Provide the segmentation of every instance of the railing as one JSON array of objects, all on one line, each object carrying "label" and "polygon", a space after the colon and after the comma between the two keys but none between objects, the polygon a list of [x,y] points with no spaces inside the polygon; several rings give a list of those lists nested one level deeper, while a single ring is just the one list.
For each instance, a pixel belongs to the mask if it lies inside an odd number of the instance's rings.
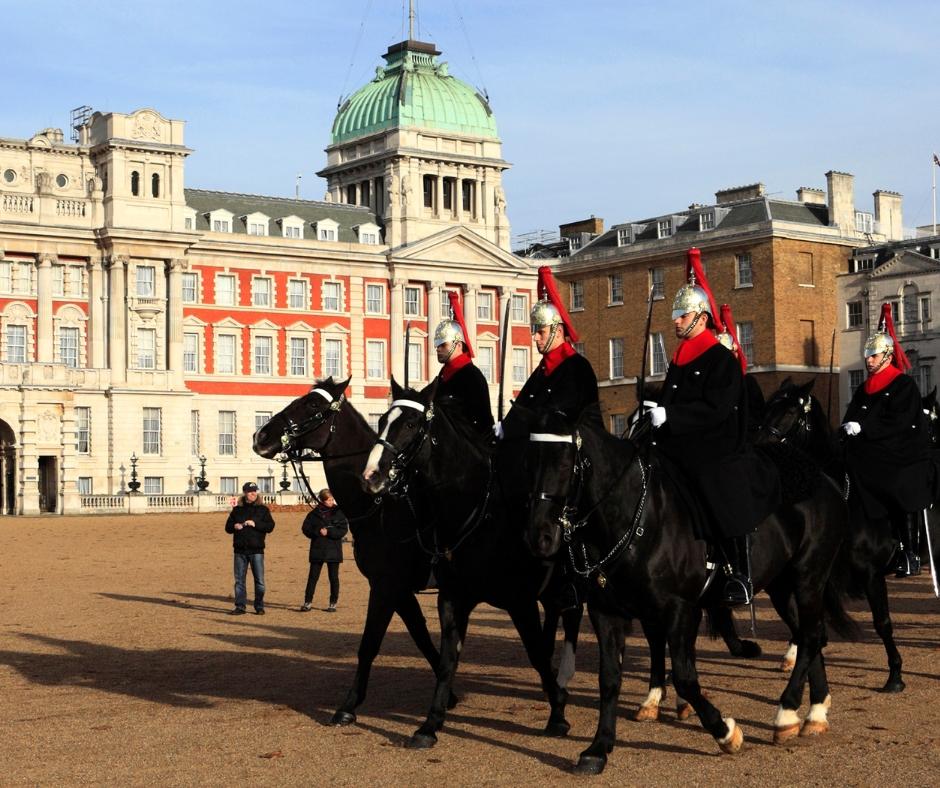
[{"label": "railing", "polygon": [[33,212],[34,198],[28,195],[4,194],[0,203],[0,208],[3,212],[14,213],[29,214]]},{"label": "railing", "polygon": [[56,215],[60,216],[77,217],[84,217],[86,213],[86,205],[85,201],[69,199],[57,199],[55,205]]},{"label": "railing", "polygon": [[195,495],[179,494],[181,495],[147,495],[147,507],[153,509],[190,509],[195,507]]},{"label": "railing", "polygon": [[127,500],[126,496],[120,495],[81,495],[80,505],[82,510],[102,510],[127,509]]},{"label": "railing", "polygon": [[[78,511],[66,511],[65,514],[100,513],[127,514],[131,515],[161,512],[227,512],[232,508],[233,500],[237,500],[239,496],[230,494],[207,494],[184,493],[155,495],[133,494],[97,495],[79,495],[80,504]],[[258,497],[265,505],[294,505],[306,502],[306,497],[292,492],[283,493],[263,493]]]}]

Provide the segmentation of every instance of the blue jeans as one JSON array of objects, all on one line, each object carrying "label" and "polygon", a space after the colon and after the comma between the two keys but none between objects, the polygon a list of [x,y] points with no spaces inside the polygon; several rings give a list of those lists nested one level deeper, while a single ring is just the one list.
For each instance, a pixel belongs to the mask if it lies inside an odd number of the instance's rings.
[{"label": "blue jeans", "polygon": [[265,591],[264,574],[264,553],[248,554],[241,554],[236,552],[234,555],[235,607],[243,609],[247,607],[246,577],[248,568],[250,564],[254,581],[254,606],[256,611],[264,609],[263,599]]}]

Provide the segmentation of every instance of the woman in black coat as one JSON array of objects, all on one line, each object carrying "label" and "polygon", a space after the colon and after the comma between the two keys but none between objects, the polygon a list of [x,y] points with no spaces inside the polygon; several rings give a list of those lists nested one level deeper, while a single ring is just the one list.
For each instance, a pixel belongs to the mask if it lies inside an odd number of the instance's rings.
[{"label": "woman in black coat", "polygon": [[306,612],[312,609],[312,602],[316,586],[324,563],[327,564],[330,592],[328,612],[335,612],[339,593],[339,564],[343,562],[342,541],[348,531],[347,520],[338,507],[329,489],[322,489],[318,495],[319,505],[306,516],[301,530],[311,541],[309,553],[310,567],[301,611]]}]

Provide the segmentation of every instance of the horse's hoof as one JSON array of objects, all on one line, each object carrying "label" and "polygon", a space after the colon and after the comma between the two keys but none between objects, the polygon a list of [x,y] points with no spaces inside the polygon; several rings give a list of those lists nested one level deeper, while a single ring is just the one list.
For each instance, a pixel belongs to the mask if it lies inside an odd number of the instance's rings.
[{"label": "horse's hoof", "polygon": [[607,758],[602,756],[595,756],[581,755],[577,763],[573,768],[573,773],[584,775],[597,775],[602,773],[606,765]]},{"label": "horse's hoof", "polygon": [[762,654],[762,650],[759,644],[753,641],[743,640],[741,642],[740,654],[738,656],[745,659],[754,659],[759,658]]},{"label": "horse's hoof", "polygon": [[355,723],[357,718],[355,714],[344,710],[337,710],[330,721],[330,725],[337,726],[347,726]]},{"label": "horse's hoof", "polygon": [[743,729],[731,718],[725,718],[725,722],[729,729],[728,734],[723,738],[717,740],[719,747],[723,753],[730,754],[735,754],[739,752],[743,745],[744,738]]},{"label": "horse's hoof", "polygon": [[431,734],[416,732],[405,745],[407,749],[430,749],[434,747],[437,742],[437,737],[433,733]]},{"label": "horse's hoof", "polygon": [[564,719],[556,721],[549,721],[544,731],[544,735],[549,737],[562,738],[567,736],[570,730],[570,724]]},{"label": "horse's hoof", "polygon": [[787,742],[798,736],[800,733],[801,727],[800,722],[788,725],[774,728],[773,744],[779,745]]},{"label": "horse's hoof", "polygon": [[690,703],[685,702],[677,707],[676,711],[677,719],[681,721],[684,721],[690,718],[694,712],[694,709]]},{"label": "horse's hoof", "polygon": [[451,691],[447,705],[447,709],[451,710],[457,706],[459,702],[458,697]]},{"label": "horse's hoof", "polygon": [[791,673],[795,667],[795,660],[784,659],[781,663],[779,668],[781,672]]},{"label": "horse's hoof", "polygon": [[880,692],[885,693],[898,693],[903,692],[906,686],[902,679],[899,677],[897,678],[889,678],[888,680]]},{"label": "horse's hoof", "polygon": [[641,705],[635,713],[634,720],[638,722],[646,722],[658,720],[660,707],[656,704]]},{"label": "horse's hoof", "polygon": [[817,736],[829,732],[829,723],[826,721],[805,720],[799,734],[802,737]]}]

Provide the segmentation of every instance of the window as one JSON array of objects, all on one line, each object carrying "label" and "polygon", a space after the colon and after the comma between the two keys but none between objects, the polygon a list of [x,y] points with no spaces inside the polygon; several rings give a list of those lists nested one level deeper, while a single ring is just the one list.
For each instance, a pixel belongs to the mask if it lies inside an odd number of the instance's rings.
[{"label": "window", "polygon": [[236,415],[235,411],[219,411],[219,420],[218,451],[219,455],[234,456],[236,452],[235,449],[235,429]]},{"label": "window", "polygon": [[256,432],[262,428],[267,422],[271,420],[273,413],[270,411],[256,411],[254,422]]},{"label": "window", "polygon": [[238,492],[238,478],[236,477],[224,476],[220,478],[220,494],[227,495],[236,495]]},{"label": "window", "polygon": [[869,270],[873,269],[874,265],[875,257],[856,258],[855,265],[855,271]]},{"label": "window", "polygon": [[154,369],[156,365],[156,333],[155,329],[138,328],[137,331],[137,365],[139,369]]},{"label": "window", "polygon": [[369,314],[383,314],[385,311],[384,287],[379,284],[366,284],[366,312]]},{"label": "window", "polygon": [[283,237],[287,238],[291,238],[298,239],[302,237],[302,229],[300,226],[292,225],[285,225],[283,228]]},{"label": "window", "polygon": [[706,212],[699,215],[699,231],[704,231],[714,229],[715,225],[715,216],[713,212]]},{"label": "window", "polygon": [[61,327],[59,335],[60,362],[68,367],[75,368],[79,367],[79,329],[76,327]]},{"label": "window", "polygon": [[584,298],[583,281],[575,281],[570,283],[571,303],[572,309],[578,310],[584,308]]},{"label": "window", "polygon": [[273,337],[263,336],[256,336],[254,343],[254,374],[259,375],[272,375],[272,370],[273,342]]},{"label": "window", "polygon": [[215,371],[220,374],[235,374],[236,344],[236,336],[231,334],[217,334],[215,339],[216,351],[216,364]]},{"label": "window", "polygon": [[855,224],[857,232],[868,234],[872,233],[874,228],[874,215],[867,212],[855,211]]},{"label": "window", "polygon": [[161,452],[161,432],[162,412],[161,408],[150,408],[144,407],[143,415],[142,453],[146,455],[159,455]]},{"label": "window", "polygon": [[569,244],[569,251],[572,252],[576,251],[580,249],[582,245],[582,238],[579,234],[574,236],[569,236],[567,240]]},{"label": "window", "polygon": [[625,414],[610,414],[610,433],[617,436],[622,436],[626,430],[626,418]]},{"label": "window", "polygon": [[753,283],[752,280],[752,266],[751,255],[748,253],[743,253],[735,256],[736,264],[736,287],[751,287]]},{"label": "window", "polygon": [[416,316],[421,314],[420,309],[421,302],[420,295],[420,288],[416,287],[410,287],[406,286],[404,289],[404,314],[407,316]]},{"label": "window", "polygon": [[253,278],[252,283],[252,302],[254,306],[269,307],[272,305],[272,283],[270,278]]},{"label": "window", "polygon": [[609,304],[623,304],[623,279],[622,274],[613,274],[608,277],[609,285]]},{"label": "window", "polygon": [[132,171],[131,176],[131,194],[136,197],[140,195],[140,173],[137,171]]},{"label": "window", "polygon": [[371,197],[370,190],[371,182],[367,180],[360,183],[360,205],[365,206],[369,206]]},{"label": "window", "polygon": [[308,373],[307,359],[308,360],[308,340],[304,338],[291,337],[290,342],[290,375],[307,377]]},{"label": "window", "polygon": [[472,212],[473,210],[475,191],[475,183],[471,180],[462,180],[462,205],[463,211]]},{"label": "window", "polygon": [[68,294],[71,296],[81,297],[84,293],[83,286],[83,271],[81,267],[77,266],[68,266],[67,275]]},{"label": "window", "polygon": [[754,364],[755,355],[753,324],[752,322],[747,321],[737,323],[737,334],[740,347],[745,356],[751,364]]},{"label": "window", "polygon": [[892,319],[896,326],[899,322],[899,302],[897,301],[890,302],[891,307]]},{"label": "window", "polygon": [[194,219],[191,217],[185,217],[184,222],[184,230],[194,230]]},{"label": "window", "polygon": [[18,264],[16,271],[17,275],[14,284],[14,292],[25,294],[33,294],[33,285],[32,274],[34,266],[32,264],[23,262]]},{"label": "window", "polygon": [[291,279],[288,284],[289,300],[289,308],[294,309],[306,309],[308,306],[307,281],[300,279]]},{"label": "window", "polygon": [[657,237],[661,239],[669,237],[672,235],[672,219],[666,219],[657,221]]},{"label": "window", "polygon": [[862,303],[857,301],[847,303],[847,328],[861,328],[863,325],[863,316]]},{"label": "window", "polygon": [[196,303],[198,300],[197,296],[198,280],[198,274],[190,272],[184,272],[182,275],[182,301],[185,303]]},{"label": "window", "polygon": [[155,268],[152,266],[138,266],[136,269],[136,295],[139,297],[155,297]]},{"label": "window", "polygon": [[377,433],[382,413],[369,413],[368,415],[367,422],[369,426],[373,431]]},{"label": "window", "polygon": [[318,240],[325,241],[336,241],[336,227],[318,226]]},{"label": "window", "polygon": [[623,377],[623,338],[614,338],[609,340],[610,352],[610,379]]},{"label": "window", "polygon": [[378,341],[370,340],[366,342],[367,360],[367,377],[373,379],[383,379],[385,376],[385,345],[384,341]]},{"label": "window", "polygon": [[446,291],[442,291],[441,296],[441,319],[453,319],[454,315],[450,303],[449,297]]},{"label": "window", "polygon": [[529,373],[529,352],[525,349],[515,347],[512,351],[512,380],[514,384],[525,384]]},{"label": "window", "polygon": [[75,407],[76,451],[80,454],[90,454],[90,431],[91,407]]},{"label": "window", "polygon": [[650,364],[651,374],[656,375],[665,374],[667,370],[667,362],[663,336],[659,331],[651,335],[650,340],[651,355]]},{"label": "window", "polygon": [[337,312],[341,310],[341,298],[342,292],[341,287],[341,283],[337,282],[325,282],[323,286],[323,309],[326,311],[333,311]]},{"label": "window", "polygon": [[494,361],[495,353],[494,348],[490,346],[482,346],[477,348],[477,356],[478,354],[477,364],[485,379],[489,384],[495,382],[495,365]]},{"label": "window", "polygon": [[918,322],[919,312],[919,301],[915,286],[910,285],[906,285],[903,290],[902,305],[903,303],[903,323],[907,324],[912,326]]},{"label": "window", "polygon": [[236,277],[232,275],[216,275],[216,296],[215,301],[217,305],[235,306],[236,281]]},{"label": "window", "polygon": [[487,321],[492,320],[493,308],[493,293],[481,292],[477,296],[477,319]]},{"label": "window", "polygon": [[200,418],[199,410],[191,410],[191,427],[190,432],[191,456],[199,456],[201,451]]},{"label": "window", "polygon": [[932,374],[932,368],[928,365],[922,365],[917,367],[915,374],[915,377],[922,396],[930,392],[933,387]]},{"label": "window", "polygon": [[12,292],[12,263],[0,261],[0,292],[7,293]]},{"label": "window", "polygon": [[864,383],[865,375],[864,370],[858,369],[849,370],[849,378],[850,394],[854,394],[855,390]]},{"label": "window", "polygon": [[79,495],[93,495],[93,477],[84,476],[82,477],[78,477],[76,481],[76,488]]},{"label": "window", "polygon": [[511,295],[511,316],[513,322],[524,323],[528,321],[527,297],[524,295]]},{"label": "window", "polygon": [[53,296],[63,296],[65,291],[65,265],[52,265],[52,292]]},{"label": "window", "polygon": [[454,207],[453,195],[454,191],[455,179],[449,178],[443,178],[443,206],[445,210],[452,211]]},{"label": "window", "polygon": [[195,373],[199,371],[198,359],[199,341],[199,334],[186,332],[183,336],[183,371],[188,372]]},{"label": "window", "polygon": [[230,232],[230,221],[226,220],[214,219],[213,222],[213,232],[228,233]]},{"label": "window", "polygon": [[6,332],[6,358],[9,363],[26,363],[27,357],[26,349],[27,331],[27,327],[20,325],[7,325]]},{"label": "window", "polygon": [[924,324],[929,323],[931,319],[930,296],[922,296],[920,299],[920,314],[921,320]]},{"label": "window", "polygon": [[274,476],[268,476],[260,477],[257,478],[258,489],[260,493],[265,493],[270,494],[274,492]]},{"label": "window", "polygon": [[664,269],[660,267],[650,269],[650,286],[652,289],[653,300],[660,300],[665,298]]},{"label": "window", "polygon": [[584,341],[574,342],[574,346],[577,353],[581,355],[585,355],[585,345]]},{"label": "window", "polygon": [[164,491],[163,488],[163,477],[145,476],[144,478],[143,493],[149,495],[162,495]]},{"label": "window", "polygon": [[326,376],[331,376],[335,379],[341,378],[343,373],[343,344],[342,340],[334,339],[326,339],[323,344],[324,354],[323,374]]},{"label": "window", "polygon": [[619,228],[617,231],[617,245],[620,246],[628,245],[630,242],[630,237],[631,233],[629,228]]},{"label": "window", "polygon": [[251,222],[248,226],[248,234],[256,236],[266,236],[268,227],[266,223],[260,222]]},{"label": "window", "polygon": [[433,208],[436,188],[436,177],[431,175],[423,175],[423,205],[427,208]]},{"label": "window", "polygon": [[410,342],[408,345],[408,373],[409,383],[424,380],[423,373],[423,367],[424,347],[423,343]]}]

